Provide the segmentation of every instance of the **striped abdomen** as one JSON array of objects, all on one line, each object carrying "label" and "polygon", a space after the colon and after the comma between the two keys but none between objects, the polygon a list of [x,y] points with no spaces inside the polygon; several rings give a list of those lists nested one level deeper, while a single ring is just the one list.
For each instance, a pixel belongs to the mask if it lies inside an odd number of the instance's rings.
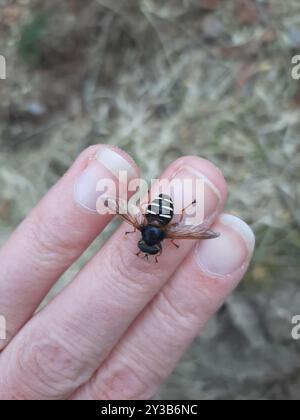
[{"label": "striped abdomen", "polygon": [[174,216],[174,206],[173,201],[169,195],[160,194],[148,207],[146,212],[146,216],[149,222],[154,221],[159,221],[161,224],[166,225],[171,222]]}]

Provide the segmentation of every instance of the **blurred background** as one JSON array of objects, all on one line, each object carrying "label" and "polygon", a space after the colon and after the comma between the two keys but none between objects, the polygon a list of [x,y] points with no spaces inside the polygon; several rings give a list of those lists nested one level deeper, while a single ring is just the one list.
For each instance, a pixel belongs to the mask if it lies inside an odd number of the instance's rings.
[{"label": "blurred background", "polygon": [[[162,388],[158,397],[168,399],[300,399],[300,343],[291,339],[292,316],[300,314],[300,140],[300,82],[291,78],[291,58],[300,52],[300,0],[123,0],[0,0],[0,53],[7,59],[7,80],[0,82],[0,245],[55,181],[66,171],[80,151],[89,145],[101,142],[118,145],[133,156],[147,179],[154,177],[174,159],[184,154],[198,154],[211,160],[223,170],[229,184],[230,195],[227,210],[245,219],[255,229],[257,246],[254,262],[244,283],[208,326],[201,340],[197,339],[172,376]],[[114,227],[110,227],[64,277],[52,293],[66,283],[101,245]]]}]

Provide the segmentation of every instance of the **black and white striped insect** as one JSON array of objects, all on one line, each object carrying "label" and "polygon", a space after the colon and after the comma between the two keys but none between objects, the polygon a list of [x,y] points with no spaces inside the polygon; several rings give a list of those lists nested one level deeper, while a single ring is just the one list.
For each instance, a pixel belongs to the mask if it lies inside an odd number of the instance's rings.
[{"label": "black and white striped insect", "polygon": [[118,214],[128,223],[134,227],[134,232],[126,232],[126,235],[140,231],[142,236],[138,244],[139,252],[137,253],[138,257],[142,252],[148,260],[149,255],[155,255],[158,263],[158,258],[162,253],[162,244],[165,239],[170,239],[174,246],[179,247],[174,241],[184,239],[214,239],[220,235],[208,229],[203,225],[186,225],[182,223],[184,217],[184,213],[191,205],[197,205],[195,200],[192,204],[181,211],[180,221],[176,223],[172,223],[174,218],[174,204],[172,198],[165,194],[161,194],[149,204],[145,213],[140,209],[138,213],[124,212],[120,203],[115,200],[109,199],[105,200],[105,205]]}]

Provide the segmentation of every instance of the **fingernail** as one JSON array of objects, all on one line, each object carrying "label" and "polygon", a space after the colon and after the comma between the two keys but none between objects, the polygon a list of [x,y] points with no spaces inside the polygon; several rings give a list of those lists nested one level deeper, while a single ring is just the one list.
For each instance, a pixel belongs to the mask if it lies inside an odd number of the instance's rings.
[{"label": "fingernail", "polygon": [[[193,168],[189,167],[182,167],[173,177],[177,179],[189,180],[187,179],[200,180],[203,184],[203,189],[200,200],[198,200],[198,206],[203,205],[203,210],[202,208],[203,213],[201,223],[204,222],[208,223],[212,220],[214,220],[217,214],[221,211],[222,207],[222,197],[220,192],[216,186],[208,179],[206,175],[200,172]],[[194,190],[193,192],[193,198],[196,198]]]},{"label": "fingernail", "polygon": [[239,270],[246,269],[252,257],[255,246],[255,237],[253,232],[249,226],[239,218],[231,215],[222,214],[212,229],[220,234],[220,237],[212,240],[205,240],[200,243],[197,249],[197,260],[202,270],[211,275],[224,276],[231,275]]},{"label": "fingernail", "polygon": [[75,184],[74,193],[75,201],[83,208],[94,213],[97,213],[97,201],[101,193],[97,189],[97,185],[101,179],[113,179],[118,181],[120,172],[127,173],[127,177],[126,181],[129,182],[137,177],[138,175],[134,166],[130,163],[130,159],[127,160],[122,154],[111,148],[107,147],[100,147],[95,157],[81,175]]}]

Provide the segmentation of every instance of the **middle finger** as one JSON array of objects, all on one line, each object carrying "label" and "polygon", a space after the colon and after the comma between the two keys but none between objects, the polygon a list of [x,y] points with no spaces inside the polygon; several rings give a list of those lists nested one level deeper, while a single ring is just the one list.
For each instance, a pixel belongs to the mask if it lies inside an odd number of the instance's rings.
[{"label": "middle finger", "polygon": [[[30,399],[60,399],[67,398],[81,385],[86,382],[105,359],[127,329],[147,304],[159,291],[176,270],[189,252],[193,245],[192,241],[184,241],[178,250],[168,243],[164,244],[164,252],[159,264],[149,263],[136,257],[136,250],[138,235],[134,235],[125,242],[124,233],[129,226],[122,226],[101,250],[66,289],[28,324],[8,347],[1,356],[0,363],[3,385],[0,389],[6,389],[0,397]],[[226,184],[218,169],[206,160],[194,157],[181,158],[171,165],[163,175],[165,179],[183,178],[203,178],[205,182],[204,198],[205,202],[205,217],[212,223],[222,209],[226,198]]]}]

